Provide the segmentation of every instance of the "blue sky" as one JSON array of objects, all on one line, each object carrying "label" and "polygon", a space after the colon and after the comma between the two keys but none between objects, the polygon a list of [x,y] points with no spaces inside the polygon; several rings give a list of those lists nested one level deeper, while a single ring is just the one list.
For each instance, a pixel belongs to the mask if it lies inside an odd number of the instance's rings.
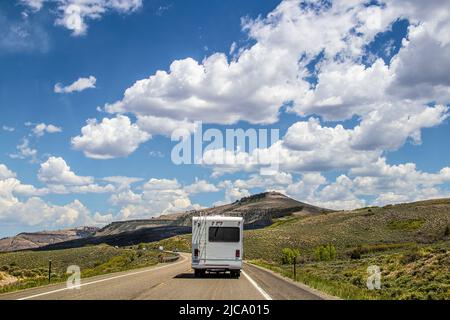
[{"label": "blue sky", "polygon": [[[60,0],[19,0],[0,3],[0,27],[4,35],[0,42],[0,146],[0,236],[9,236],[21,231],[62,228],[87,224],[100,225],[119,219],[143,218],[226,203],[256,192],[278,190],[302,201],[337,209],[344,209],[449,196],[450,181],[448,108],[450,100],[450,76],[443,71],[450,63],[450,14],[434,15],[440,4],[409,0],[406,9],[390,1],[377,3],[334,1],[329,3],[309,1],[309,6],[296,1],[244,1]],[[281,156],[279,171],[271,176],[262,175],[259,162],[248,165],[174,165],[170,154],[176,143],[170,140],[172,130],[182,128],[192,133],[194,121],[202,121],[204,129],[279,129],[281,141],[265,150]],[[252,159],[252,150],[234,150],[244,156]]]}]

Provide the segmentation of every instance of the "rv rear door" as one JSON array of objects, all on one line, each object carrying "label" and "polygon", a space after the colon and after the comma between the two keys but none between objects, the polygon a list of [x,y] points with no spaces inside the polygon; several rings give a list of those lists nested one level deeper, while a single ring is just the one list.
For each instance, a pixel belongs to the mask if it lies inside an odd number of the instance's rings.
[{"label": "rv rear door", "polygon": [[236,258],[240,258],[241,246],[241,230],[239,226],[210,226],[208,230],[208,259],[229,260],[235,260]]}]

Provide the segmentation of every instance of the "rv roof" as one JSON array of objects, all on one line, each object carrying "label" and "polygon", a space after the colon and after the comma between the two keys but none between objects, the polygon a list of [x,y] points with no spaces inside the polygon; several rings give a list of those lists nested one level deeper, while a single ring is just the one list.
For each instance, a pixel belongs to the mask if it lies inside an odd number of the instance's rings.
[{"label": "rv roof", "polygon": [[220,221],[242,221],[243,219],[242,217],[238,217],[222,216],[207,216],[203,217],[195,216],[192,218],[195,220],[204,219],[208,221],[214,220],[215,221],[219,220]]}]

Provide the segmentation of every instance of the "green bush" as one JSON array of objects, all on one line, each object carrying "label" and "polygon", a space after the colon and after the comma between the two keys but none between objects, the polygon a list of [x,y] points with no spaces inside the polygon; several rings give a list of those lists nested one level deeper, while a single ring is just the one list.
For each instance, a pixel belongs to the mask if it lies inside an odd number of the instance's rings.
[{"label": "green bush", "polygon": [[11,271],[11,275],[15,277],[22,277],[22,271],[20,270],[16,270],[12,272]]},{"label": "green bush", "polygon": [[330,261],[335,259],[336,257],[336,249],[334,245],[330,244],[321,246],[315,248],[314,252],[314,256],[317,261]]},{"label": "green bush", "polygon": [[282,263],[285,264],[293,264],[295,259],[300,256],[300,252],[298,249],[284,248],[282,250]]},{"label": "green bush", "polygon": [[447,225],[444,232],[444,236],[449,236],[450,234],[450,226]]},{"label": "green bush", "polygon": [[350,252],[350,258],[353,259],[361,259],[362,251],[362,246],[359,246],[355,248]]}]

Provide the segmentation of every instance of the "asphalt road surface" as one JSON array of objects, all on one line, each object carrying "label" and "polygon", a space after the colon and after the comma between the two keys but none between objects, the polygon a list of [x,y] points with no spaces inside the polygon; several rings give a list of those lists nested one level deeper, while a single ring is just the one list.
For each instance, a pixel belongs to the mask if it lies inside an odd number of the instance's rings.
[{"label": "asphalt road surface", "polygon": [[167,300],[175,299],[198,300],[253,300],[276,299],[322,299],[324,296],[311,291],[283,278],[263,269],[246,264],[240,278],[236,279],[230,278],[228,274],[209,274],[204,278],[194,278],[190,263],[190,255],[182,253],[178,261],[168,264],[162,264],[152,267],[83,279],[79,289],[67,289],[65,283],[29,289],[7,294],[0,295],[0,300],[9,299],[19,300],[34,299],[67,300],[77,299],[92,300],[119,299],[130,300],[134,299]]}]

